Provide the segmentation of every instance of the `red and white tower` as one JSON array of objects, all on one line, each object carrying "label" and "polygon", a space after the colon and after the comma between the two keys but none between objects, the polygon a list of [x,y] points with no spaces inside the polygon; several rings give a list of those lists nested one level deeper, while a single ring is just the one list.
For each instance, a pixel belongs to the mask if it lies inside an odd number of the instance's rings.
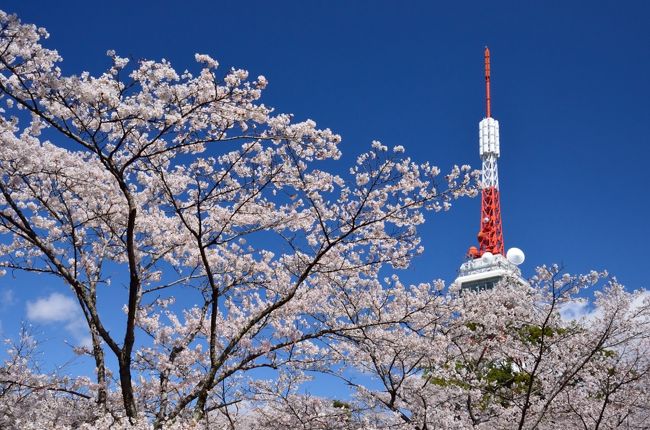
[{"label": "red and white tower", "polygon": [[500,155],[499,124],[491,115],[490,74],[490,50],[486,47],[484,53],[486,96],[486,116],[479,124],[479,153],[482,161],[481,192],[481,211],[480,230],[478,234],[478,247],[474,246],[470,247],[467,255],[469,260],[462,264],[456,282],[463,289],[480,290],[491,288],[505,277],[513,278],[521,282],[525,282],[521,277],[521,272],[517,266],[523,262],[525,257],[522,251],[517,248],[511,248],[505,254],[501,214],[498,169],[497,161]]},{"label": "red and white tower", "polygon": [[486,116],[479,124],[479,151],[482,162],[482,171],[481,186],[482,190],[481,205],[481,215],[480,230],[478,234],[479,248],[471,247],[468,254],[472,258],[479,258],[486,252],[504,255],[504,245],[501,216],[499,192],[498,165],[497,161],[500,155],[499,124],[491,115],[490,78],[490,52],[486,46],[484,53],[486,96]]}]

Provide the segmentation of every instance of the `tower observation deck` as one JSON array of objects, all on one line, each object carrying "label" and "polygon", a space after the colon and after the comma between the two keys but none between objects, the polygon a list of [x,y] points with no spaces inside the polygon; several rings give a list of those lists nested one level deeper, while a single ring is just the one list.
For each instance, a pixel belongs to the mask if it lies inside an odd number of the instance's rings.
[{"label": "tower observation deck", "polygon": [[511,248],[505,254],[501,214],[498,169],[497,161],[500,155],[499,122],[491,116],[490,71],[490,50],[486,47],[484,53],[486,100],[486,116],[479,124],[479,154],[482,160],[481,191],[481,215],[479,232],[477,236],[478,242],[478,247],[474,246],[470,247],[467,254],[468,260],[461,265],[456,283],[461,285],[461,289],[480,290],[491,288],[506,277],[512,278],[525,283],[517,266],[524,262],[525,256],[519,248]]}]

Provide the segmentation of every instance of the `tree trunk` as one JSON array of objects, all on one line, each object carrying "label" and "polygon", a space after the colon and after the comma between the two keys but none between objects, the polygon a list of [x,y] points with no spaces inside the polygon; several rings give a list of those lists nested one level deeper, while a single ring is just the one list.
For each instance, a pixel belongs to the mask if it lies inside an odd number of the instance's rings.
[{"label": "tree trunk", "polygon": [[119,359],[119,367],[120,383],[122,394],[123,402],[126,414],[129,419],[137,418],[137,411],[133,391],[131,373],[131,359],[130,354],[127,356],[123,353]]}]

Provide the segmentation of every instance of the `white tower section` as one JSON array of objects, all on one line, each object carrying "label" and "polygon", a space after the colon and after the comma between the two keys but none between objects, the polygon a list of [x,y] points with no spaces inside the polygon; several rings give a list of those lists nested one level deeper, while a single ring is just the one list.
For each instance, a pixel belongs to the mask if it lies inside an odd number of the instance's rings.
[{"label": "white tower section", "polygon": [[479,125],[479,149],[482,162],[482,173],[481,188],[492,188],[499,189],[497,160],[500,155],[499,132],[499,125],[498,121],[490,117],[482,119]]}]

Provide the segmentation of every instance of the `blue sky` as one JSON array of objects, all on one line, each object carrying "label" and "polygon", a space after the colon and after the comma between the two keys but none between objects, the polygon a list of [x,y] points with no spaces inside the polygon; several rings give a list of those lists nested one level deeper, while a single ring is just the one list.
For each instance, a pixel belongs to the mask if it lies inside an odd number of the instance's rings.
[{"label": "blue sky", "polygon": [[[529,276],[537,264],[561,263],[571,272],[606,268],[630,288],[648,287],[647,259],[650,230],[648,194],[650,141],[647,129],[650,124],[650,3],[643,1],[472,1],[458,2],[337,1],[171,2],[5,1],[0,7],[49,30],[51,37],[45,44],[62,53],[64,73],[100,72],[107,66],[106,49],[134,58],[168,59],[180,70],[194,66],[194,52],[211,54],[224,66],[248,68],[253,76],[264,74],[270,83],[262,102],[302,119],[311,118],[343,135],[344,165],[348,166],[375,138],[388,145],[404,145],[415,161],[430,161],[445,170],[458,163],[481,167],[478,152],[478,123],[484,114],[483,47],[489,45],[492,55],[492,115],[501,122],[500,186],[506,247],[518,246],[528,254],[522,271]],[[452,281],[468,247],[476,243],[480,205],[479,199],[460,201],[449,213],[433,215],[421,230],[426,251],[405,274],[414,281],[442,278]],[[0,278],[0,328],[5,336],[15,334],[20,320],[28,318],[28,305],[55,292],[69,295],[65,287],[47,278]],[[80,337],[72,317],[41,328],[48,347],[58,350],[63,338]]]}]

